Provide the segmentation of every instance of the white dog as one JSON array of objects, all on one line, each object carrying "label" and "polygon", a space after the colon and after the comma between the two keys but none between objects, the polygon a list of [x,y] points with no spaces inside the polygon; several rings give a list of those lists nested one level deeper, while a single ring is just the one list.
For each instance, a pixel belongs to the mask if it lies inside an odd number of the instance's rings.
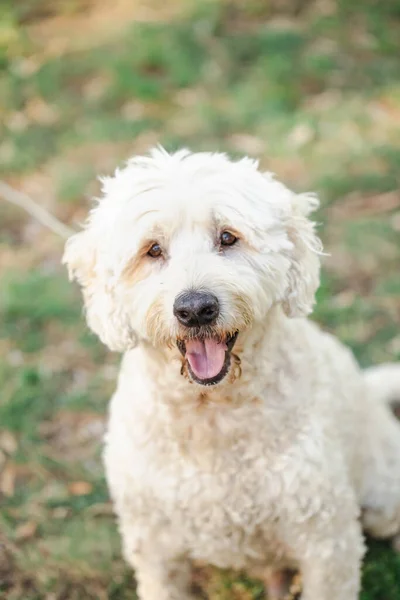
[{"label": "white dog", "polygon": [[71,274],[83,288],[89,326],[110,349],[125,352],[117,390],[111,402],[105,457],[108,480],[123,539],[125,557],[136,570],[140,600],[185,600],[192,597],[189,588],[191,559],[227,568],[246,569],[266,582],[271,597],[279,597],[285,570],[300,570],[303,582],[303,600],[356,600],[360,586],[360,570],[364,547],[360,513],[366,530],[379,537],[396,536],[400,530],[400,427],[387,406],[391,394],[400,393],[400,367],[388,366],[362,373],[348,349],[304,317],[311,312],[318,283],[321,246],[308,215],[319,204],[312,195],[295,195],[248,158],[233,163],[224,155],[181,151],[171,155],[159,148],[146,157],[134,158],[111,178],[103,179],[104,196],[92,211],[85,230],[69,239],[64,257]]}]

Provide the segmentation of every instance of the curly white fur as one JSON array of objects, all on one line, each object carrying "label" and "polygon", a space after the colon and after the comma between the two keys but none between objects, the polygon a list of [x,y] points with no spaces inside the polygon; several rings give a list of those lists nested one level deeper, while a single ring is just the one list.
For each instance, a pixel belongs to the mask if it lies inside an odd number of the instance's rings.
[{"label": "curly white fur", "polygon": [[[311,312],[319,279],[320,243],[308,215],[318,204],[314,196],[294,194],[247,158],[233,163],[225,155],[181,151],[171,155],[158,148],[147,157],[133,158],[124,169],[103,181],[103,196],[91,213],[85,230],[69,239],[64,260],[83,288],[89,325],[111,349],[125,352],[117,389],[112,401],[104,456],[109,485],[120,526],[126,559],[135,567],[140,600],[184,600],[188,598],[191,559],[249,571],[266,579],[282,569],[300,569],[303,580],[303,600],[356,600],[360,585],[360,569],[364,546],[359,514],[363,515],[365,527],[377,536],[391,536],[400,532],[400,427],[380,397],[400,391],[400,368],[390,367],[390,386],[381,393],[382,382],[387,381],[389,370],[362,373],[348,349],[303,317]],[[217,296],[221,311],[213,333],[221,337],[239,330],[230,372],[217,386],[205,387],[185,376],[185,364],[175,344],[185,334],[172,313],[175,296],[188,289],[207,289]],[[234,231],[240,240],[234,247],[220,248],[217,241],[222,230]],[[157,240],[164,256],[150,259],[146,251]]]}]

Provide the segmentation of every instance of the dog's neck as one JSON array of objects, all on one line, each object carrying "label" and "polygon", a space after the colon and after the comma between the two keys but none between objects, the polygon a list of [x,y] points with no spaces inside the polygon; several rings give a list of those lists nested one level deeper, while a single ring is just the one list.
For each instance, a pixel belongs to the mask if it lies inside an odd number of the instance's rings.
[{"label": "dog's neck", "polygon": [[297,390],[289,383],[297,380],[293,373],[288,374],[292,368],[288,347],[292,344],[292,330],[300,324],[286,318],[279,307],[274,307],[263,322],[240,336],[234,350],[240,358],[241,374],[232,375],[219,385],[207,387],[192,383],[181,374],[181,359],[178,350],[160,350],[145,344],[126,355],[121,373],[120,385],[129,385],[131,368],[146,372],[145,398],[133,393],[132,403],[125,407],[127,421],[133,419],[135,411],[140,411],[143,418],[136,421],[147,427],[159,427],[161,434],[179,447],[184,454],[192,456],[194,461],[202,460],[207,468],[222,451],[257,433],[259,426],[270,429],[269,436],[274,447],[285,447],[291,440],[286,439],[284,432],[293,430],[285,426],[287,419],[299,420],[298,409],[296,405]]}]

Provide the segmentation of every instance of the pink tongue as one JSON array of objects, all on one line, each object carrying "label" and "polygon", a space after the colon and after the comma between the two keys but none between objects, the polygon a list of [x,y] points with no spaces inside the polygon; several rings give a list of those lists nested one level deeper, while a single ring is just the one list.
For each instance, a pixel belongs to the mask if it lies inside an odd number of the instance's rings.
[{"label": "pink tongue", "polygon": [[209,379],[218,375],[221,371],[223,367],[225,359],[225,352],[227,349],[226,343],[219,343],[212,339],[208,339],[202,340],[194,340],[186,341],[186,357],[194,374],[200,379]]}]

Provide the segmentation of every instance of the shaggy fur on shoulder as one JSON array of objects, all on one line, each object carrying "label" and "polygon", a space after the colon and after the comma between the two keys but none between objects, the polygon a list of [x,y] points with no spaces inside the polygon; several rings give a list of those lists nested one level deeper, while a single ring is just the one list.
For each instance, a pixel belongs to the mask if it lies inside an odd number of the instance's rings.
[{"label": "shaggy fur on shoulder", "polygon": [[72,276],[82,287],[89,326],[110,349],[125,352],[116,392],[111,402],[104,456],[108,481],[120,527],[126,560],[135,568],[140,600],[186,600],[192,597],[189,589],[191,561],[197,560],[225,568],[245,569],[265,581],[272,599],[280,596],[286,570],[300,570],[303,583],[303,600],[356,600],[360,587],[360,570],[364,549],[362,527],[377,537],[396,536],[400,530],[400,427],[387,406],[394,395],[400,396],[400,367],[390,365],[362,373],[349,350],[305,318],[311,312],[319,279],[321,244],[309,215],[319,204],[313,195],[296,195],[247,158],[234,162],[221,154],[180,152],[169,154],[159,147],[146,157],[133,158],[111,178],[103,178],[103,196],[91,212],[85,229],[68,240],[64,259]]}]

